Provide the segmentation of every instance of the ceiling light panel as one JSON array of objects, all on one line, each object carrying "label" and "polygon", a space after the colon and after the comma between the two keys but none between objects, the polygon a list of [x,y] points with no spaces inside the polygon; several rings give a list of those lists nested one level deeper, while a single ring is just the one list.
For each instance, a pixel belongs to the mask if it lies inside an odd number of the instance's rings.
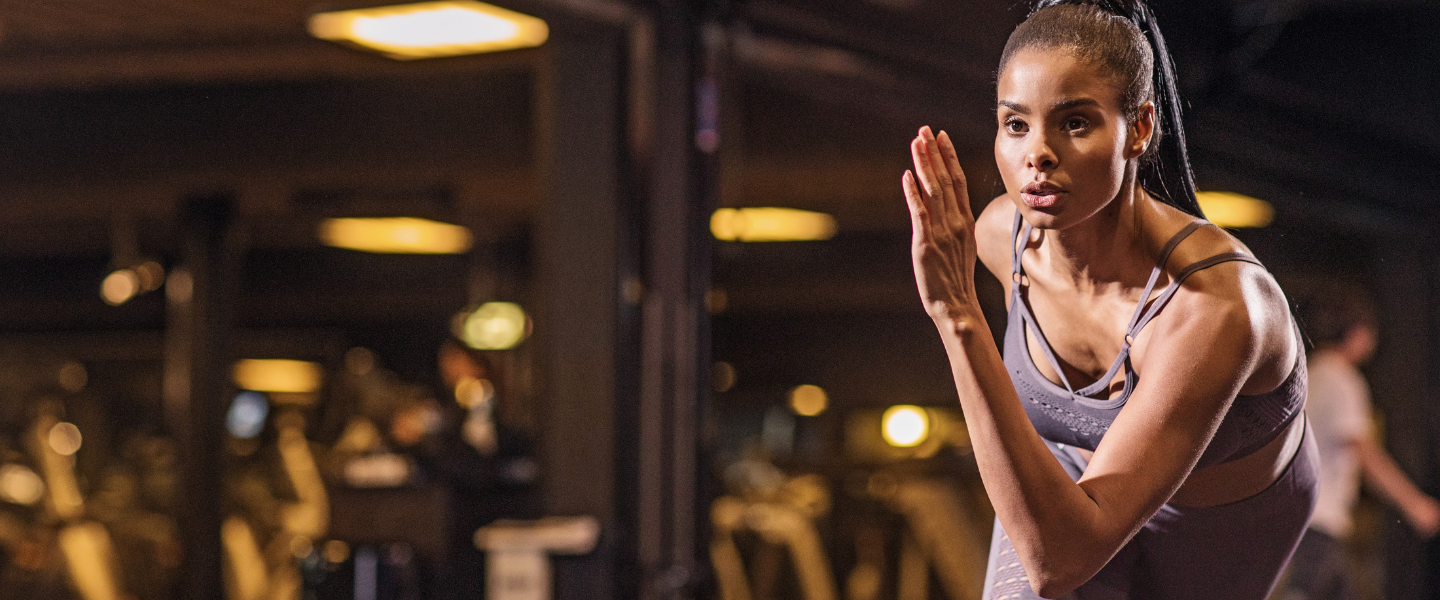
[{"label": "ceiling light panel", "polygon": [[377,51],[391,58],[403,60],[492,52],[538,46],[545,42],[549,33],[547,24],[540,19],[480,2],[464,0],[447,0],[312,14],[308,24],[310,33],[319,38],[358,46]]},{"label": "ceiling light panel", "polygon": [[1198,202],[1208,221],[1225,228],[1251,228],[1264,227],[1270,224],[1274,216],[1274,209],[1268,202],[1236,193],[1216,191],[1201,191],[1196,194]]},{"label": "ceiling light panel", "polygon": [[459,254],[469,250],[473,242],[473,235],[467,227],[423,219],[408,217],[387,218],[341,218],[327,219],[320,224],[318,235],[322,243],[330,246],[374,253],[399,254]]}]

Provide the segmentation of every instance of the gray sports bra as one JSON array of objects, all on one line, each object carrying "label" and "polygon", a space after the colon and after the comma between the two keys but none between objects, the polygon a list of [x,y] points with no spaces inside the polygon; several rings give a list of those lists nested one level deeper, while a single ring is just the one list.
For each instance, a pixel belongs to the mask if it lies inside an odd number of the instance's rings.
[{"label": "gray sports bra", "polygon": [[[1146,309],[1146,303],[1174,247],[1206,222],[1195,220],[1171,238],[1162,251],[1128,325],[1121,350],[1109,370],[1093,384],[1076,391],[1067,380],[1052,349],[1038,325],[1022,293],[1026,280],[1021,258],[1025,245],[1020,243],[1012,252],[1012,289],[1003,355],[1005,364],[1031,422],[1042,437],[1053,442],[1094,450],[1139,381],[1130,363],[1130,348],[1139,332],[1164,307],[1191,274],[1222,262],[1241,261],[1261,265],[1253,256],[1240,253],[1224,253],[1207,258],[1183,268],[1165,290]],[[1297,352],[1296,363],[1286,380],[1271,392],[1250,396],[1237,396],[1195,468],[1229,462],[1258,450],[1280,435],[1301,411],[1306,393],[1306,368],[1304,352]],[[1062,383],[1055,385],[1037,370],[1025,340],[1029,330]],[[1124,369],[1123,391],[1115,398],[1104,397],[1119,370]],[[1012,243],[1018,233],[1027,241],[1033,228],[1028,225],[1020,233],[1021,216],[1017,212],[1012,230]]]}]

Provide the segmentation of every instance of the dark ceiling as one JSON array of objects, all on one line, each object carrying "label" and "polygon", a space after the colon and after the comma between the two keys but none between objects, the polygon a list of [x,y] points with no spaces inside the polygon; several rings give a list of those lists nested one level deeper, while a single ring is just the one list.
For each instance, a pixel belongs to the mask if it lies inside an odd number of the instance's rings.
[{"label": "dark ceiling", "polygon": [[[1315,207],[1332,207],[1363,228],[1436,219],[1440,201],[1424,191],[1440,157],[1440,118],[1432,91],[1440,88],[1440,44],[1430,43],[1429,27],[1440,20],[1440,4],[1415,0],[1277,0],[1190,2],[1158,0],[1154,4],[1175,55],[1189,109],[1189,135],[1201,185],[1246,192],[1272,200],[1283,211],[1315,217]],[[818,206],[840,215],[846,228],[892,228],[899,213],[867,205],[898,197],[893,180],[904,159],[904,140],[923,122],[952,129],[964,143],[978,171],[987,171],[994,64],[1010,28],[1024,16],[1026,3],[1009,0],[737,0],[712,4],[730,35],[740,119],[728,164],[732,173],[727,204],[790,202]],[[28,165],[34,154],[112,144],[127,135],[153,145],[249,130],[281,130],[309,117],[315,104],[351,100],[303,83],[328,78],[366,80],[524,68],[534,58],[522,52],[501,57],[398,63],[309,38],[302,27],[306,16],[321,6],[307,0],[142,1],[56,0],[44,2],[0,0],[0,91],[10,98],[0,110],[0,128],[5,135],[6,187],[17,187],[17,175],[41,176]],[[165,103],[164,95],[181,96],[189,92],[234,94],[231,107],[249,112],[241,119],[206,124],[182,112],[169,132],[160,114],[138,119],[115,114],[132,102]],[[646,7],[646,3],[521,0],[518,7],[594,15]],[[511,124],[520,113],[487,108],[469,127],[485,129],[484,119]],[[101,171],[123,166],[87,161]],[[430,112],[437,123],[447,117],[441,108]]]},{"label": "dark ceiling", "polygon": [[[364,3],[299,0],[0,1],[0,226],[0,257],[84,255],[103,263],[117,214],[125,214],[160,247],[177,197],[199,188],[235,189],[256,247],[314,249],[313,220],[327,211],[384,212],[400,205],[473,225],[501,239],[523,229],[540,192],[534,168],[532,75],[542,51],[401,63],[309,38],[304,20],[313,10]],[[1026,4],[1012,0],[735,0],[707,3],[730,48],[721,159],[722,205],[791,205],[836,214],[845,245],[792,252],[721,247],[716,280],[732,288],[735,309],[778,310],[787,296],[800,311],[808,299],[830,297],[829,310],[908,307],[909,275],[893,263],[903,259],[907,223],[897,181],[907,164],[906,142],[921,123],[946,128],[956,137],[978,198],[999,191],[991,155],[994,66],[1008,33],[1025,16]],[[1373,237],[1385,233],[1426,237],[1440,219],[1440,200],[1428,190],[1440,171],[1440,116],[1433,94],[1440,86],[1440,46],[1429,38],[1440,9],[1436,2],[1361,0],[1154,1],[1178,65],[1195,170],[1202,188],[1233,190],[1267,199],[1279,209],[1278,226]],[[653,3],[604,0],[516,0],[499,4],[584,20],[642,14]],[[853,294],[817,294],[815,286],[858,290]]]},{"label": "dark ceiling", "polygon": [[[1412,1],[1265,1],[1179,2],[1153,2],[1175,58],[1187,107],[1187,130],[1200,186],[1248,193],[1275,202],[1283,218],[1326,221],[1332,226],[1373,231],[1440,219],[1440,198],[1414,191],[1440,172],[1440,109],[1433,92],[1440,88],[1440,45],[1431,40],[1431,27],[1440,20],[1440,3]],[[747,156],[770,153],[898,154],[891,175],[903,166],[903,144],[918,123],[940,124],[962,133],[978,169],[989,170],[989,141],[993,133],[993,67],[1010,29],[1025,15],[1022,2],[863,1],[754,1],[737,4],[738,60],[772,96],[746,99],[747,110],[762,124],[746,128]],[[831,123],[811,107],[786,106],[785,95],[807,104],[838,105]],[[838,139],[865,138],[871,147],[838,148]],[[809,132],[796,132],[788,123],[808,120]],[[835,165],[837,171],[856,173],[851,165]],[[869,132],[893,127],[889,137]],[[835,47],[847,52],[824,54]]]}]

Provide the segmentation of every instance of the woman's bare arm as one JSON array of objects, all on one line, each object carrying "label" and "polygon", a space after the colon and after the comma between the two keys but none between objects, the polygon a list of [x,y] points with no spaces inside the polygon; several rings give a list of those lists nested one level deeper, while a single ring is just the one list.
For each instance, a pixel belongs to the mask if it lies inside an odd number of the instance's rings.
[{"label": "woman's bare arm", "polygon": [[1184,482],[1259,356],[1256,322],[1232,269],[1225,278],[1222,266],[1197,274],[1148,332],[1146,362],[1153,365],[1097,449],[1083,478],[1076,483],[1065,473],[1028,420],[976,300],[973,283],[976,254],[975,221],[968,204],[963,175],[948,136],[932,137],[927,127],[911,145],[917,171],[906,174],[904,185],[912,220],[912,256],[922,302],[940,330],[986,489],[1036,591],[1043,596],[1059,595],[1090,579]]}]

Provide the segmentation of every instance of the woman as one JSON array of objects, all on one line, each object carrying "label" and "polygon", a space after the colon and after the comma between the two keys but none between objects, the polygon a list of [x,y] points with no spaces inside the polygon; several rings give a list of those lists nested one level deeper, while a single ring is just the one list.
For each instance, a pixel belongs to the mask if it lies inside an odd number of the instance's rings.
[{"label": "woman", "polygon": [[[1140,2],[1047,0],[1010,36],[999,66],[995,155],[1007,191],[973,217],[963,175],[948,135],[923,128],[911,147],[915,168],[902,179],[913,227],[913,263],[922,302],[941,333],[982,476],[997,513],[985,598],[1264,599],[1288,560],[1314,506],[1315,456],[1303,417],[1305,374],[1303,346],[1279,287],[1241,243],[1204,220],[1194,196],[1168,54],[1148,9]],[[1003,359],[975,299],[974,272],[976,257],[1003,282],[1011,299]]]}]

